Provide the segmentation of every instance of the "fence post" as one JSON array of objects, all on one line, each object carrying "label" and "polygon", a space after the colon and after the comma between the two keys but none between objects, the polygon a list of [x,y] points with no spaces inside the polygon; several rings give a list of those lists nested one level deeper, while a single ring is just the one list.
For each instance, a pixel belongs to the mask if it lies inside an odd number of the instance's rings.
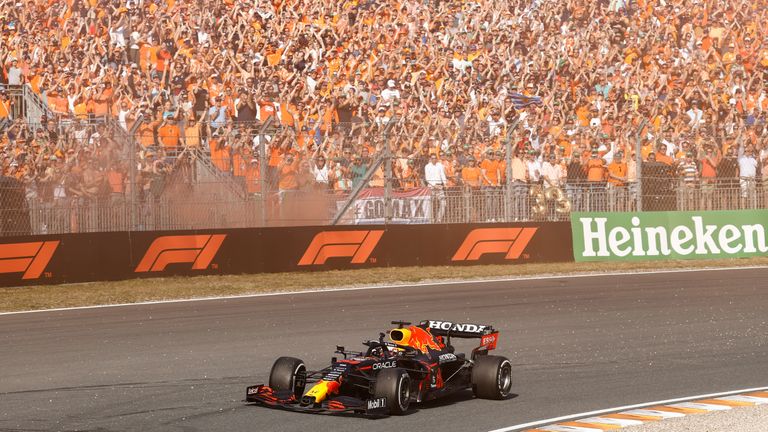
[{"label": "fence post", "polygon": [[[387,123],[383,132],[385,147],[368,169],[365,174],[361,182],[357,186],[353,187],[348,197],[342,206],[338,210],[330,225],[338,225],[347,211],[352,205],[363,189],[367,188],[370,180],[375,171],[384,163],[385,168],[390,160],[390,155],[388,149],[388,138],[389,130],[400,120],[394,115]],[[387,197],[387,186],[388,182],[385,181],[385,225],[387,220],[391,215],[391,192]],[[385,179],[387,179],[388,174],[385,172]]]},{"label": "fence post", "polygon": [[266,148],[266,139],[267,127],[271,125],[272,121],[272,115],[267,119],[266,123],[259,131],[258,139],[259,143],[259,180],[260,184],[261,214],[261,222],[262,226],[268,226],[268,216],[267,207],[268,203],[269,183],[267,177],[267,168],[268,164]]},{"label": "fence post", "polygon": [[512,212],[513,208],[512,201],[512,170],[511,166],[512,160],[512,134],[521,120],[518,118],[508,129],[505,141],[505,186],[504,196],[505,222],[511,222],[513,218]]},{"label": "fence post", "polygon": [[384,224],[386,225],[391,223],[392,216],[392,159],[389,138],[389,126],[388,124],[383,133],[384,157],[384,177],[385,181],[384,196],[385,211]]},{"label": "fence post", "polygon": [[130,193],[127,198],[127,202],[129,213],[129,231],[136,230],[137,226],[136,208],[137,206],[137,190],[136,171],[138,170],[136,158],[137,149],[136,140],[136,133],[144,120],[143,115],[139,115],[130,129],[127,133],[127,142],[125,143],[128,148],[129,155],[128,156],[130,165],[129,172],[129,179]]},{"label": "fence post", "polygon": [[643,205],[642,198],[643,194],[642,181],[642,166],[643,162],[642,157],[642,133],[647,123],[647,119],[643,119],[637,132],[636,137],[635,149],[636,161],[637,192],[636,203],[638,212],[642,211]]}]

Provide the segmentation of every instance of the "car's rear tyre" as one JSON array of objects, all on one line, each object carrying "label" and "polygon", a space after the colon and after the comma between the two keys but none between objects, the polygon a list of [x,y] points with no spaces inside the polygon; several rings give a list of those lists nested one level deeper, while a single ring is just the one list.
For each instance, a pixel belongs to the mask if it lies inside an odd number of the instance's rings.
[{"label": "car's rear tyre", "polygon": [[274,363],[272,367],[269,379],[269,387],[276,391],[291,391],[298,400],[303,395],[306,383],[306,368],[303,361],[299,359],[291,357],[280,357]]},{"label": "car's rear tyre", "polygon": [[390,414],[397,415],[403,414],[408,410],[410,403],[410,399],[411,382],[410,377],[406,371],[398,368],[385,369],[377,374],[374,392],[374,398],[385,397]]},{"label": "car's rear tyre", "polygon": [[476,397],[486,399],[504,399],[510,394],[512,383],[512,377],[511,373],[512,367],[511,363],[506,357],[485,355],[476,357],[474,363],[472,370],[472,388]]}]

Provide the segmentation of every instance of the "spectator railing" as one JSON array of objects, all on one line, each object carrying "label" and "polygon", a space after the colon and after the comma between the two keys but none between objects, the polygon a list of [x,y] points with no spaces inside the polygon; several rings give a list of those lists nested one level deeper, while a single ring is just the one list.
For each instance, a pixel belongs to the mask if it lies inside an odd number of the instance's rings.
[{"label": "spectator railing", "polygon": [[13,119],[24,119],[27,123],[39,125],[44,117],[52,120],[55,116],[41,97],[33,91],[28,84],[23,85],[7,86],[6,90],[10,99],[11,115]]},{"label": "spectator railing", "polygon": [[[241,200],[234,200],[213,194],[199,197],[192,191],[158,199],[148,199],[134,204],[126,201],[124,196],[117,194],[94,197],[59,198],[46,202],[38,198],[28,198],[29,229],[24,228],[21,224],[4,226],[3,235],[79,233],[84,232],[134,231],[153,230],[178,230],[274,226],[329,225],[341,202],[346,198],[346,194],[329,191],[306,190],[271,194],[266,201],[268,221],[262,221],[261,196],[254,196]],[[13,208],[1,208],[0,213],[9,215],[8,219],[13,222],[20,220],[22,212]]]},{"label": "spectator railing", "polygon": [[[508,161],[503,147],[479,151],[468,144],[454,145],[455,137],[438,129],[439,140],[425,140],[420,148],[440,149],[447,178],[444,186],[427,187],[423,171],[431,153],[414,150],[412,138],[396,126],[390,138],[385,125],[338,124],[328,130],[296,130],[291,127],[258,123],[234,123],[215,128],[203,123],[197,145],[166,146],[160,121],[136,124],[127,132],[115,119],[90,119],[29,127],[25,132],[30,148],[46,130],[58,130],[58,138],[33,160],[24,158],[25,169],[9,166],[6,174],[19,185],[0,197],[0,211],[6,215],[2,235],[107,231],[150,230],[370,223],[459,223],[567,220],[573,211],[610,212],[644,210],[730,210],[768,207],[767,188],[761,178],[684,178],[672,166],[642,163],[642,181],[633,182],[573,180],[587,177],[577,163],[569,174],[552,183],[507,180],[512,171],[500,168]],[[470,159],[477,158],[476,165],[492,153],[500,180],[496,186],[469,187],[459,175]],[[149,142],[139,135],[148,125],[155,138]],[[313,168],[321,155],[326,159],[322,173]],[[531,152],[525,163],[536,166]],[[451,155],[451,149],[465,150]],[[295,134],[306,134],[301,141]]]},{"label": "spectator railing", "polygon": [[[271,192],[266,196],[253,194],[241,199],[225,193],[216,193],[215,189],[225,190],[225,185],[213,183],[205,185],[191,183],[182,169],[157,186],[152,179],[141,192],[139,201],[131,204],[124,194],[104,192],[96,196],[56,197],[48,202],[34,195],[26,199],[29,218],[29,230],[20,222],[25,211],[7,200],[2,203],[0,214],[8,216],[3,228],[4,235],[86,232],[139,230],[162,230],[275,226],[330,225],[349,197],[349,193],[315,186],[300,190]],[[619,185],[587,181],[575,183],[567,183],[561,187],[545,187],[540,184],[515,184],[510,194],[512,201],[507,203],[506,187],[480,187],[420,188],[428,191],[426,196],[403,198],[415,190],[395,191],[393,197],[396,223],[483,223],[525,221],[559,221],[568,219],[571,211],[594,212],[634,211],[639,190],[632,184]],[[766,208],[768,204],[768,188],[755,179],[720,179],[715,183],[690,184],[676,179],[669,179],[673,188],[662,191],[645,191],[644,202],[653,210],[732,210]],[[384,223],[381,200],[369,196],[382,196],[381,188],[366,188],[361,197],[354,200],[339,222],[343,224],[355,224],[361,220]],[[407,202],[425,199],[429,209],[413,210],[422,205]],[[376,206],[379,216],[362,215]],[[156,197],[159,188],[166,189]],[[418,211],[428,216],[425,220]],[[402,210],[409,205],[411,210]]]}]

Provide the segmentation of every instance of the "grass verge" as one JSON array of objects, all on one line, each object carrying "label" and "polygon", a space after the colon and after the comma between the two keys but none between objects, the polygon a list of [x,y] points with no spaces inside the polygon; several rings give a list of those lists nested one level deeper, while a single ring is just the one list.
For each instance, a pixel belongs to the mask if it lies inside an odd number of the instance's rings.
[{"label": "grass verge", "polygon": [[0,312],[6,312],[165,300],[226,296],[285,291],[298,291],[310,289],[452,280],[541,275],[578,274],[599,272],[644,271],[664,269],[768,266],[768,257],[693,261],[636,262],[628,263],[577,263],[453,266],[384,268],[334,271],[212,276],[137,279],[111,282],[100,282],[7,288],[0,288]]}]

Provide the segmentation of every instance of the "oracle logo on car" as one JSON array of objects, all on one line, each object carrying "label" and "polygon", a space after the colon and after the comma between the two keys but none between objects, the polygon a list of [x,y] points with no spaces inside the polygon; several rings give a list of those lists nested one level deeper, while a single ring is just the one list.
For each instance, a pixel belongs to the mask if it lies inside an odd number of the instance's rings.
[{"label": "oracle logo on car", "polygon": [[351,257],[351,264],[361,264],[367,262],[371,254],[381,238],[385,230],[355,230],[353,231],[324,231],[316,234],[303,255],[298,264],[299,266],[316,265],[324,265],[329,258],[344,257]]},{"label": "oracle logo on car", "polygon": [[392,361],[387,361],[383,362],[375,363],[372,365],[372,369],[374,370],[392,368],[396,367],[397,365],[395,360],[390,360]]},{"label": "oracle logo on car", "polygon": [[218,251],[227,234],[204,234],[198,235],[163,236],[154,240],[134,271],[137,273],[142,272],[155,272],[164,271],[169,264],[184,263],[192,263],[192,270],[206,270]]},{"label": "oracle logo on car", "polygon": [[515,260],[520,258],[524,250],[531,240],[539,228],[533,227],[514,227],[512,228],[480,228],[472,230],[467,236],[452,258],[452,261],[476,261],[486,254],[505,253],[505,259],[510,260]]},{"label": "oracle logo on car", "polygon": [[42,274],[52,257],[60,242],[57,240],[53,241],[27,242],[21,243],[0,244],[0,273],[16,273],[23,272],[22,279],[26,280],[39,278]]}]

